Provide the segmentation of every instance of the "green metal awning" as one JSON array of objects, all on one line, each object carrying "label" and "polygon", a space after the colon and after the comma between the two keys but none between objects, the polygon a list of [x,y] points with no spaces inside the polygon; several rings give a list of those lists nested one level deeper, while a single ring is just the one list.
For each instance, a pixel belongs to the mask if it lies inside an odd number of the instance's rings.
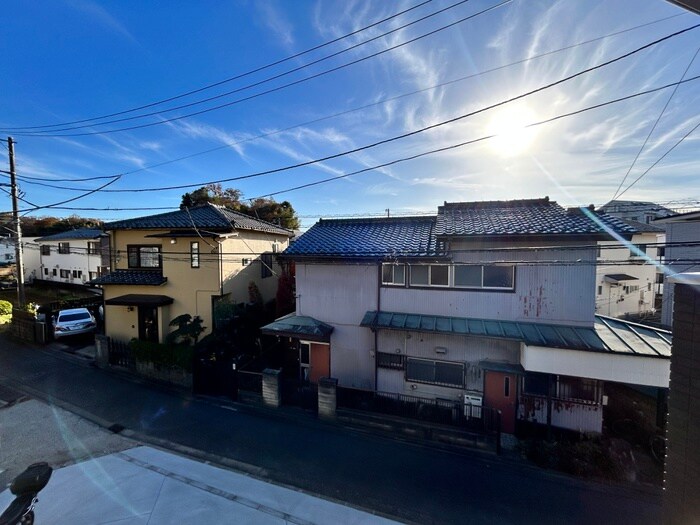
[{"label": "green metal awning", "polygon": [[299,316],[292,314],[281,318],[261,328],[261,332],[266,335],[289,337],[318,342],[330,342],[330,336],[333,330],[333,326],[308,316]]},{"label": "green metal awning", "polygon": [[367,311],[360,324],[375,330],[384,329],[511,339],[533,346],[626,354],[669,358],[671,347],[671,332],[639,324],[597,315],[592,326],[588,327],[509,321],[414,314],[408,313]]}]

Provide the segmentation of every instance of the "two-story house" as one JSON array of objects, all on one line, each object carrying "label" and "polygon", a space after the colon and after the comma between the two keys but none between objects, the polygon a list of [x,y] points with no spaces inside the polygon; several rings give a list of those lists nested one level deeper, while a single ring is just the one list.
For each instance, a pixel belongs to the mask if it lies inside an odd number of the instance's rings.
[{"label": "two-story house", "polygon": [[627,315],[648,315],[655,311],[657,294],[659,287],[657,275],[659,270],[665,234],[663,229],[653,225],[630,220],[621,219],[637,231],[629,243],[622,243],[616,240],[598,242],[598,264],[596,274],[596,313],[616,318]]},{"label": "two-story house", "polygon": [[134,338],[159,342],[173,329],[168,326],[172,319],[184,314],[200,317],[206,329],[202,335],[209,334],[214,325],[214,311],[218,302],[249,303],[249,284],[255,283],[264,301],[275,297],[280,269],[273,255],[287,248],[292,231],[219,206],[207,204],[173,212],[112,222],[104,226],[109,235],[113,272],[91,282],[103,288],[105,307],[105,332],[107,336],[124,341]]},{"label": "two-story house", "polygon": [[601,432],[604,381],[668,387],[670,345],[667,335],[595,314],[596,241],[611,239],[611,233],[630,239],[635,230],[619,220],[584,208],[566,209],[546,199],[443,204],[435,216],[399,218],[320,220],[282,255],[296,264],[296,313],[262,328],[264,333],[298,341],[301,376],[313,381],[326,375],[337,379],[339,386],[484,405],[501,411],[503,430],[512,434],[517,418],[582,431]]},{"label": "two-story house", "polygon": [[106,274],[109,270],[108,243],[106,234],[101,229],[83,228],[37,238],[33,240],[27,239],[23,244],[24,252],[28,255],[25,259],[25,274],[29,280],[36,280],[67,284],[84,285],[101,275]]},{"label": "two-story house", "polygon": [[[666,277],[697,269],[700,264],[700,211],[696,211],[677,215],[654,221],[654,225],[664,226],[666,232],[665,264],[664,269]],[[662,325],[672,327],[673,317],[674,284],[670,282],[664,286],[662,309]]]},{"label": "two-story house", "polygon": [[0,265],[7,265],[15,263],[15,244],[14,240],[11,236],[7,235],[8,236],[0,236]]}]

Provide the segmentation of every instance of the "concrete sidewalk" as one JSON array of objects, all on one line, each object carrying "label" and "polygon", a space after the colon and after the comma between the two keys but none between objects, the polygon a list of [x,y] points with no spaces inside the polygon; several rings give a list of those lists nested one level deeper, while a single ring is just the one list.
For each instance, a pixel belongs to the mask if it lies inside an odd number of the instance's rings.
[{"label": "concrete sidewalk", "polygon": [[[152,448],[141,446],[55,470],[47,487],[39,494],[39,502],[35,510],[37,524],[97,525],[102,524],[224,524],[239,523],[262,524],[325,524],[330,523],[378,525],[396,523],[391,521],[345,506],[254,479],[246,475],[222,469]],[[12,499],[11,493],[7,490],[0,495],[0,508],[5,509]]]}]

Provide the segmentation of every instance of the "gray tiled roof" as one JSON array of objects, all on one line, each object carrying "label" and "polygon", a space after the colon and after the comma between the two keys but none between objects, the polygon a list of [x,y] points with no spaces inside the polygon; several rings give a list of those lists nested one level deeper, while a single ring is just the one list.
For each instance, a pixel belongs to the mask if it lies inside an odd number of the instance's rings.
[{"label": "gray tiled roof", "polygon": [[438,208],[436,236],[507,236],[550,235],[604,235],[611,230],[618,234],[627,235],[634,234],[636,230],[619,219],[584,208],[575,208],[567,210],[548,198],[542,199],[453,203],[446,203]]},{"label": "gray tiled roof", "polygon": [[104,225],[106,230],[126,229],[171,229],[175,228],[215,230],[221,232],[228,232],[238,229],[252,230],[288,236],[292,236],[292,232],[278,226],[229,209],[224,207],[211,204],[205,204],[188,209],[111,222]]},{"label": "gray tiled roof", "polygon": [[283,254],[291,256],[348,257],[422,257],[440,255],[436,248],[436,239],[433,233],[436,217],[403,217],[399,218],[349,219],[321,220],[295,241]]},{"label": "gray tiled roof", "polygon": [[161,285],[167,282],[167,278],[162,276],[161,272],[149,270],[115,270],[104,276],[99,277],[91,281],[90,284],[103,285],[141,285],[156,286]]},{"label": "gray tiled roof", "polygon": [[36,239],[37,242],[55,241],[64,240],[96,239],[106,234],[101,229],[92,229],[84,228],[82,229],[71,230],[46,236]]},{"label": "gray tiled roof", "polygon": [[630,226],[636,230],[640,233],[664,233],[665,229],[661,227],[643,223],[634,220],[621,218],[621,219],[626,225]]}]

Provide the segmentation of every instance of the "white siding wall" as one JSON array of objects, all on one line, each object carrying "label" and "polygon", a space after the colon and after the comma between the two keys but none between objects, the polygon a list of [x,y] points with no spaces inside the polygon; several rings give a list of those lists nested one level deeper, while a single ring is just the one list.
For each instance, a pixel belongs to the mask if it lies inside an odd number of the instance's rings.
[{"label": "white siding wall", "polygon": [[[383,330],[378,333],[378,351],[393,354],[399,353],[407,356],[454,362],[465,363],[466,384],[464,389],[452,388],[404,381],[404,372],[387,369],[379,369],[377,390],[426,397],[438,397],[446,399],[461,399],[462,394],[468,391],[483,392],[483,372],[477,364],[484,359],[519,364],[520,343],[515,341],[475,337]],[[445,354],[435,352],[436,347],[446,349]]]},{"label": "white siding wall", "polygon": [[[629,313],[635,314],[649,311],[653,308],[656,289],[656,266],[652,264],[617,264],[627,262],[631,263],[643,261],[640,257],[631,257],[631,253],[628,247],[622,247],[617,241],[607,241],[599,243],[601,248],[600,261],[615,261],[616,264],[610,264],[598,263],[596,274],[596,313],[603,315],[617,317]],[[657,233],[646,233],[633,236],[631,244],[650,244],[659,242]],[[637,278],[636,280],[622,281],[616,285],[605,280],[605,274],[626,274]],[[656,246],[649,246],[646,250],[647,256],[654,261],[658,259]],[[625,293],[623,287],[628,285],[638,286],[640,290],[630,293]]]},{"label": "white siding wall", "polygon": [[[26,263],[27,272],[36,271],[35,278],[45,280],[77,284],[85,284],[89,279],[89,272],[97,272],[101,264],[101,254],[88,254],[88,242],[100,243],[100,238],[87,240],[81,239],[67,239],[59,241],[43,242],[38,245],[50,245],[51,255],[40,255],[40,249],[35,245],[31,245],[32,252],[38,248],[39,258],[39,268],[30,268]],[[70,253],[66,254],[58,254],[58,242],[68,242]],[[69,277],[61,278],[59,270],[67,270],[71,273]],[[81,277],[73,279],[73,271],[81,271]],[[49,271],[47,276],[44,272],[45,267]],[[56,277],[52,274],[56,268]]]},{"label": "white siding wall", "polygon": [[[681,273],[690,269],[697,270],[698,264],[674,264],[673,261],[679,259],[700,259],[700,246],[670,246],[666,248],[665,258],[668,269],[666,276],[668,278],[669,274]],[[666,224],[666,237],[668,243],[688,242],[693,241],[700,241],[700,219],[693,221],[670,223]],[[664,287],[664,292],[662,306],[662,324],[668,327],[672,327],[673,313],[674,284],[668,282]]]},{"label": "white siding wall", "polygon": [[377,292],[378,270],[376,265],[352,265],[312,264],[297,262],[296,271],[297,315],[307,315],[336,327],[331,336],[331,375],[339,380],[341,386],[370,389],[375,389],[375,363],[372,354],[374,347],[374,335],[370,329],[359,325],[366,311],[377,309]]},{"label": "white siding wall", "polygon": [[[576,250],[561,249],[540,251],[478,252],[459,252],[464,249],[474,249],[473,245],[462,243],[452,243],[454,262],[468,262],[525,261],[516,267],[515,292],[499,292],[460,290],[439,288],[426,289],[382,287],[381,310],[411,313],[464,317],[585,326],[593,326],[595,310],[595,248]],[[571,264],[549,264],[527,265],[527,262],[546,261],[553,260]],[[483,243],[480,248],[491,248]],[[580,245],[581,241],[570,243]],[[500,244],[491,246],[504,247]]]}]

